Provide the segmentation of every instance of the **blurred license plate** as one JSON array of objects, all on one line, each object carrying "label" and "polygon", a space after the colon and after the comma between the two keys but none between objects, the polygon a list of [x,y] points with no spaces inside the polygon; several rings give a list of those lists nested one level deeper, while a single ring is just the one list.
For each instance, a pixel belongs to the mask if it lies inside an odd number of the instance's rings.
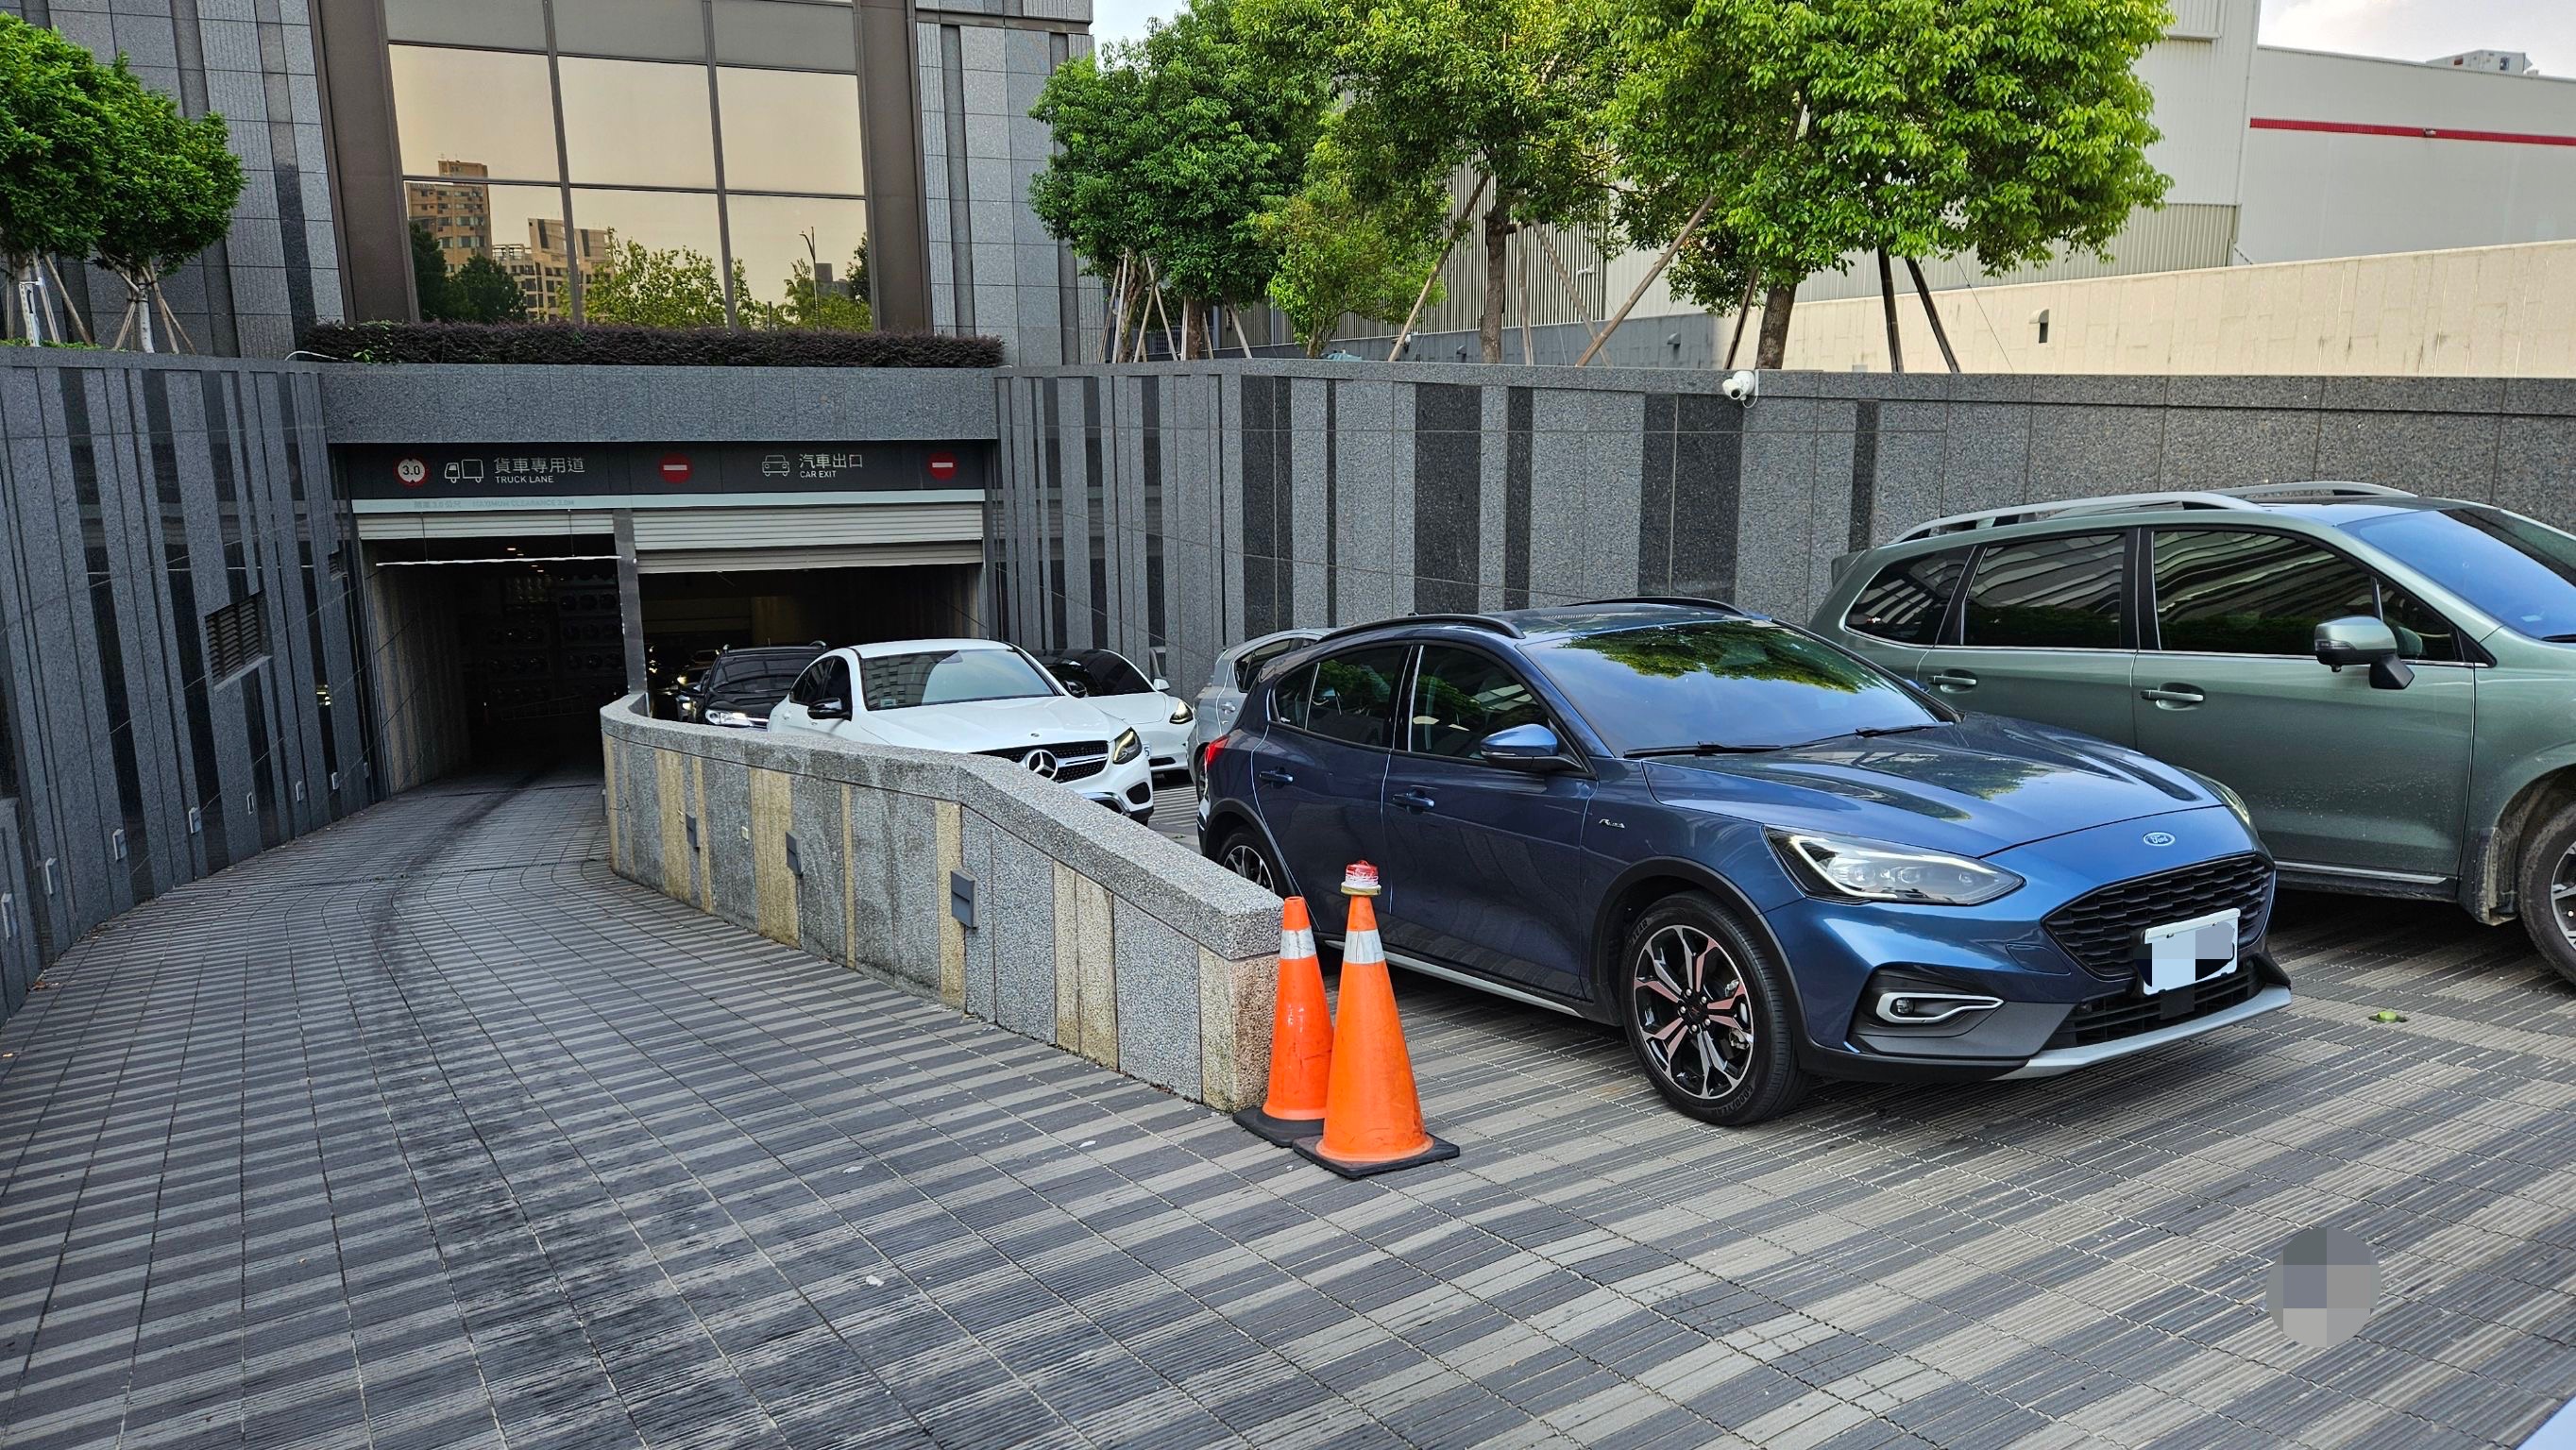
[{"label": "blurred license plate", "polygon": [[2180,922],[2148,927],[2142,934],[2137,954],[2144,993],[2161,993],[2229,974],[2237,969],[2240,913],[2232,908]]}]

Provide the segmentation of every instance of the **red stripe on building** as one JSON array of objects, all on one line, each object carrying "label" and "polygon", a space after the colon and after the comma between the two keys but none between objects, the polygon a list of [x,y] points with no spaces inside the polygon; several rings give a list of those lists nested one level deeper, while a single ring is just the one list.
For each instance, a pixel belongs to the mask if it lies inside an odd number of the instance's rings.
[{"label": "red stripe on building", "polygon": [[2256,117],[2249,120],[2250,129],[2295,131],[2521,145],[2576,147],[2576,135],[2565,135],[2404,126],[2395,125]]}]

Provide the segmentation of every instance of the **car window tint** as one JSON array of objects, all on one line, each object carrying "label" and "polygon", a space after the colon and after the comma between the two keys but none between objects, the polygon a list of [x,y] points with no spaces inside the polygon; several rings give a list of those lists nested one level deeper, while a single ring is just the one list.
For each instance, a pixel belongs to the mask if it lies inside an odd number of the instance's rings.
[{"label": "car window tint", "polygon": [[1009,649],[983,648],[917,652],[864,658],[860,669],[868,711],[880,711],[998,699],[1045,697],[1058,693],[1049,680],[1022,655]]},{"label": "car window tint", "polygon": [[2154,571],[2160,644],[2167,651],[2290,656],[2312,655],[2316,625],[2329,619],[2378,613],[2373,577],[2355,562],[2311,542],[2285,535],[2235,530],[2168,530],[2154,535]]},{"label": "car window tint", "polygon": [[1347,744],[1383,749],[1392,744],[1396,686],[1408,651],[1406,646],[1381,646],[1330,657],[1318,662],[1304,728]]},{"label": "car window tint", "polygon": [[1305,726],[1314,683],[1315,667],[1310,665],[1285,676],[1274,685],[1272,696],[1272,718],[1301,728]]},{"label": "car window tint", "polygon": [[824,683],[829,668],[838,662],[834,658],[826,658],[809,667],[798,679],[789,696],[790,700],[800,706],[809,706],[825,696]]},{"label": "car window tint", "polygon": [[1085,674],[1090,693],[1097,695],[1117,695],[1151,693],[1152,688],[1149,680],[1122,656],[1110,651],[1094,651],[1080,657],[1080,665]]},{"label": "car window tint", "polygon": [[2400,509],[2345,525],[2348,531],[2381,549],[2522,635],[2555,641],[2576,640],[2576,537],[2519,515],[2481,505],[2458,505],[2439,509]]},{"label": "car window tint", "polygon": [[1310,641],[1293,639],[1265,645],[1249,651],[1238,659],[1235,667],[1236,687],[1238,691],[1248,692],[1264,666]]},{"label": "car window tint", "polygon": [[1763,619],[1710,619],[1664,625],[1610,630],[1529,646],[1528,658],[1615,751],[1711,746],[1720,749],[1774,749],[1869,731],[1912,730],[1942,721],[1919,696],[1862,658],[1797,630]]},{"label": "car window tint", "polygon": [[1451,758],[1473,759],[1480,743],[1494,732],[1525,724],[1550,724],[1547,711],[1527,685],[1499,662],[1479,652],[1448,646],[1428,645],[1417,673],[1408,735],[1410,751]]},{"label": "car window tint", "polygon": [[2116,532],[2031,540],[1987,547],[1978,557],[1965,606],[1964,644],[1985,647],[2112,649],[2120,647],[2124,538]]},{"label": "car window tint", "polygon": [[1965,565],[1965,551],[1954,551],[1892,562],[1856,598],[1846,616],[1846,627],[1858,633],[1894,642],[1924,645],[1935,644],[1942,621]]},{"label": "car window tint", "polygon": [[824,661],[820,699],[839,703],[844,709],[849,707],[851,694],[850,671],[846,660],[836,657]]},{"label": "car window tint", "polygon": [[2382,580],[2380,584],[2381,617],[2390,625],[2399,643],[2402,658],[2453,663],[2466,658],[2458,631],[2448,620],[2397,586]]}]

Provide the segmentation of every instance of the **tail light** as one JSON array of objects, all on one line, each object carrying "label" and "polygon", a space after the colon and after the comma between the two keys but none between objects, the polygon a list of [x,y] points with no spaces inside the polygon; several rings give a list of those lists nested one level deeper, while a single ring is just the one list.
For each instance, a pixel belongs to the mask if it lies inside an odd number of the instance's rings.
[{"label": "tail light", "polygon": [[1227,739],[1221,736],[1209,742],[1203,749],[1199,763],[1199,774],[1203,780],[1208,779],[1212,771],[1214,761],[1225,745]]}]

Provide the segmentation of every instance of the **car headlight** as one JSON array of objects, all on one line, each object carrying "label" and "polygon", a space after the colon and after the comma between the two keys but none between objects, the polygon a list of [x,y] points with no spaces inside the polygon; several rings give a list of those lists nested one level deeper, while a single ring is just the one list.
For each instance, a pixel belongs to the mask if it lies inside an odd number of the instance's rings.
[{"label": "car headlight", "polygon": [[1112,745],[1112,764],[1123,764],[1133,761],[1142,754],[1143,749],[1139,735],[1133,728],[1122,730]]},{"label": "car headlight", "polygon": [[2225,783],[2198,772],[2189,772],[2193,778],[2210,790],[2235,816],[2250,834],[2257,832],[2248,806],[2241,796]]},{"label": "car headlight", "polygon": [[1991,901],[2020,887],[2024,880],[2012,872],[1971,859],[1916,848],[1776,829],[1769,833],[1775,850],[1802,887],[1812,895],[1876,901],[1967,906]]},{"label": "car headlight", "polygon": [[1187,725],[1195,720],[1195,711],[1188,702],[1180,702],[1168,718],[1168,723],[1175,725]]},{"label": "car headlight", "polygon": [[711,709],[706,714],[706,723],[713,726],[739,728],[750,728],[759,723],[745,712],[725,709]]}]

